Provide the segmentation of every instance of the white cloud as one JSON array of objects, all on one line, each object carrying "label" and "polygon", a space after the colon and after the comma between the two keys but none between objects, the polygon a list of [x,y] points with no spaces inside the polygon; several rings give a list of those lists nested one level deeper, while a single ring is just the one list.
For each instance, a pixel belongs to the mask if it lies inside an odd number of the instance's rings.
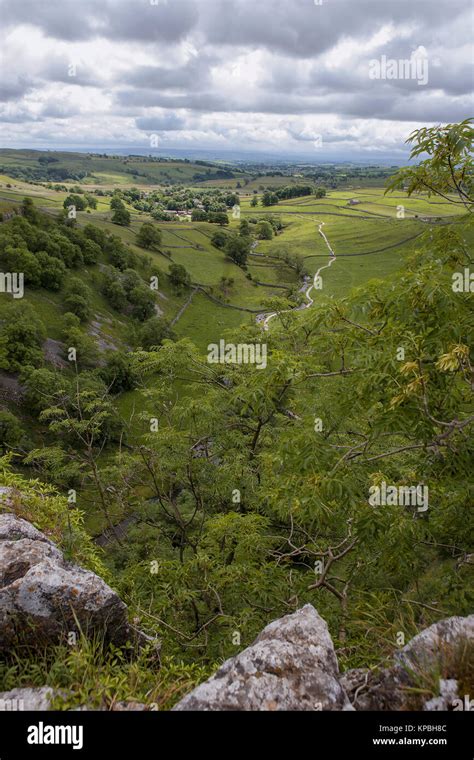
[{"label": "white cloud", "polygon": [[[325,151],[402,152],[407,134],[423,124],[466,118],[472,109],[472,42],[470,38],[472,11],[470,0],[356,0],[326,0],[321,7],[307,0],[172,0],[151,7],[149,0],[41,0],[0,0],[4,27],[0,35],[5,67],[0,85],[0,117],[4,145],[90,146],[95,147],[146,146],[150,131],[160,132],[160,146],[167,147],[250,148],[288,152],[309,151],[315,135],[322,134]],[[368,60],[382,55],[404,59],[424,48],[430,65],[427,87],[408,80],[374,81],[368,77]]]}]

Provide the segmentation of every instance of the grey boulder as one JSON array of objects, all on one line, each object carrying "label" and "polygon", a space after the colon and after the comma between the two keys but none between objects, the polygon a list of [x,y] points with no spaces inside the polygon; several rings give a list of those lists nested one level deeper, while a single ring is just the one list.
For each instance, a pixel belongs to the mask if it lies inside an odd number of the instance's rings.
[{"label": "grey boulder", "polygon": [[338,666],[333,644],[326,623],[312,605],[308,604],[299,610],[273,622],[264,628],[252,645],[223,664],[216,674],[181,700],[173,709],[177,711],[288,711],[353,710],[338,679]]},{"label": "grey boulder", "polygon": [[11,514],[0,514],[0,650],[23,644],[39,646],[57,642],[73,632],[78,639],[80,632],[89,635],[98,631],[105,636],[105,640],[120,644],[125,642],[129,633],[125,604],[111,588],[94,573],[67,561],[55,544],[28,522]]}]

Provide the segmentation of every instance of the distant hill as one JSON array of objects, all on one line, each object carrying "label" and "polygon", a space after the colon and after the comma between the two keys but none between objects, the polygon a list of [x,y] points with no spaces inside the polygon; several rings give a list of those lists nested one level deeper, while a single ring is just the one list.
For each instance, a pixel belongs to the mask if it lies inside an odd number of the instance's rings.
[{"label": "distant hill", "polygon": [[0,153],[0,172],[16,179],[31,181],[81,181],[91,184],[117,184],[135,182],[142,184],[156,184],[197,183],[211,180],[232,179],[236,176],[244,176],[240,170],[221,165],[215,165],[206,161],[190,161],[186,159],[170,159],[148,156],[111,156],[104,154],[95,154],[68,152],[2,149]]}]

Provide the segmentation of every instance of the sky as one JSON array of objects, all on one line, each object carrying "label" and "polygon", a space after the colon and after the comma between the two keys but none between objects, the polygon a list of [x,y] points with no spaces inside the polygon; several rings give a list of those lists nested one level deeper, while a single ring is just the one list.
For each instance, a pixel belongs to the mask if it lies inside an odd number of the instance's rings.
[{"label": "sky", "polygon": [[472,115],[474,11],[473,0],[0,0],[0,146],[13,148],[130,150],[162,154],[177,148],[185,152],[211,151],[215,154],[267,154],[321,161],[338,159],[375,160],[405,158],[407,135],[421,126],[458,121]]}]

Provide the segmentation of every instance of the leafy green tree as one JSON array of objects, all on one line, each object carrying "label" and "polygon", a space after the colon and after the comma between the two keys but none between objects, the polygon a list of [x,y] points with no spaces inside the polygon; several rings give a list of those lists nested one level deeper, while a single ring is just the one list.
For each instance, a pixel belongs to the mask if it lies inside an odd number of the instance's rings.
[{"label": "leafy green tree", "polygon": [[240,221],[239,228],[239,234],[243,236],[250,236],[251,234],[251,229],[249,221],[247,219],[243,219]]},{"label": "leafy green tree", "polygon": [[29,197],[24,197],[22,203],[22,213],[25,219],[29,221],[33,224],[37,224],[39,220],[39,214],[34,205],[33,199]]},{"label": "leafy green tree", "polygon": [[145,321],[154,315],[156,303],[154,293],[142,283],[131,290],[129,297],[129,301],[131,305],[131,312],[132,316],[140,321]]},{"label": "leafy green tree", "polygon": [[114,194],[110,202],[110,206],[111,210],[118,210],[125,209],[125,206],[120,196],[116,194]]},{"label": "leafy green tree", "polygon": [[19,419],[12,413],[6,410],[0,410],[0,448],[4,454],[9,450],[18,448],[25,435],[25,431]]},{"label": "leafy green tree", "polygon": [[58,392],[63,383],[59,374],[54,370],[47,368],[39,368],[29,365],[24,365],[21,370],[20,379],[25,389],[25,400],[28,407],[29,411],[37,415],[45,408],[49,406],[52,394]]},{"label": "leafy green tree", "polygon": [[0,328],[0,368],[9,372],[19,372],[23,366],[29,365],[40,366],[44,361],[42,345],[46,337],[45,328],[32,306],[25,304],[13,304],[3,313],[3,321]]},{"label": "leafy green tree", "polygon": [[86,224],[83,229],[83,233],[85,237],[91,240],[97,244],[101,249],[105,247],[107,240],[107,236],[105,232],[99,228],[91,224]]},{"label": "leafy green tree", "polygon": [[179,291],[190,287],[191,279],[189,274],[183,265],[172,263],[170,266],[168,276],[171,284],[175,289]]},{"label": "leafy green tree", "polygon": [[36,252],[36,259],[41,268],[40,280],[42,287],[54,291],[60,290],[66,273],[66,266],[60,259],[48,255],[45,251]]},{"label": "leafy green tree", "polygon": [[271,224],[267,221],[260,221],[257,226],[257,235],[260,239],[265,240],[271,240],[273,237],[273,228]]},{"label": "leafy green tree", "polygon": [[106,284],[104,290],[104,294],[112,307],[118,311],[123,311],[126,307],[128,302],[127,295],[123,286],[119,279],[115,279]]},{"label": "leafy green tree", "polygon": [[434,195],[439,196],[457,205],[463,206],[468,211],[472,211],[474,200],[474,164],[472,154],[472,148],[474,137],[473,118],[458,123],[415,130],[406,141],[412,144],[410,158],[415,159],[427,153],[428,157],[416,165],[400,169],[388,183],[387,192],[405,188],[410,197],[413,193],[425,192],[429,196]]},{"label": "leafy green tree", "polygon": [[79,318],[81,322],[86,322],[90,319],[91,313],[91,291],[83,281],[78,278],[70,278],[67,286],[64,304],[68,312],[75,314]]},{"label": "leafy green tree", "polygon": [[114,213],[112,217],[112,222],[118,225],[123,226],[129,226],[131,221],[131,216],[125,207],[121,208],[117,208]]},{"label": "leafy green tree", "polygon": [[85,193],[85,199],[89,208],[94,209],[98,208],[97,207],[97,200],[95,196],[93,194],[89,193]]},{"label": "leafy green tree", "polygon": [[68,210],[71,206],[75,207],[76,211],[84,211],[87,207],[87,203],[86,199],[76,194],[71,194],[66,197],[63,204],[64,209]]},{"label": "leafy green tree", "polygon": [[218,211],[220,212],[209,212],[208,217],[209,222],[217,224],[224,226],[229,224],[229,219],[227,213]]},{"label": "leafy green tree", "polygon": [[150,223],[144,223],[141,228],[137,236],[137,245],[147,249],[157,248],[161,245],[162,239],[161,231],[154,225]]},{"label": "leafy green tree", "polygon": [[81,322],[86,322],[90,319],[91,313],[89,302],[82,296],[76,293],[72,293],[64,299],[64,305],[67,310],[77,316]]},{"label": "leafy green tree", "polygon": [[42,282],[42,272],[41,265],[36,256],[28,251],[25,245],[23,244],[17,246],[7,245],[1,255],[1,259],[6,271],[17,272],[23,272],[25,284],[34,287],[40,287]]},{"label": "leafy green tree", "polygon": [[81,369],[96,366],[99,358],[98,348],[95,340],[81,329],[75,326],[70,327],[66,326],[62,332],[62,336],[64,343],[64,349],[65,358],[69,359],[69,352],[71,348],[75,350],[76,361],[71,360],[71,368],[76,364]]},{"label": "leafy green tree", "polygon": [[101,249],[98,243],[91,239],[86,239],[83,244],[82,249],[84,261],[85,265],[92,265],[97,263],[101,255]]},{"label": "leafy green tree", "polygon": [[262,198],[262,205],[265,206],[269,206],[276,205],[278,202],[278,198],[275,193],[272,192],[268,190],[267,190],[263,193]]},{"label": "leafy green tree", "polygon": [[205,210],[197,208],[192,209],[191,218],[194,223],[195,222],[207,221],[208,217],[208,215]]},{"label": "leafy green tree", "polygon": [[239,266],[245,266],[250,250],[250,239],[236,235],[229,237],[226,243],[225,250],[226,255]]},{"label": "leafy green tree", "polygon": [[161,345],[163,340],[172,338],[173,334],[168,323],[161,317],[155,316],[147,320],[140,329],[138,335],[138,343],[143,349],[148,350]]},{"label": "leafy green tree", "polygon": [[131,390],[136,386],[137,380],[137,373],[133,366],[131,355],[123,352],[115,351],[108,353],[106,357],[106,365],[100,370],[99,374],[108,389],[109,393],[117,394],[126,391]]},{"label": "leafy green tree", "polygon": [[227,241],[227,234],[222,230],[216,230],[213,234],[211,238],[211,242],[216,248],[223,249]]},{"label": "leafy green tree", "polygon": [[75,384],[71,385],[69,391],[59,393],[51,397],[51,406],[41,412],[41,420],[48,424],[50,431],[62,442],[76,466],[86,471],[97,495],[97,503],[109,528],[120,544],[121,540],[116,531],[112,518],[113,497],[104,484],[98,463],[98,457],[108,442],[116,439],[123,433],[123,425],[120,421],[105,388],[101,389],[84,386],[80,376],[77,376]]}]

